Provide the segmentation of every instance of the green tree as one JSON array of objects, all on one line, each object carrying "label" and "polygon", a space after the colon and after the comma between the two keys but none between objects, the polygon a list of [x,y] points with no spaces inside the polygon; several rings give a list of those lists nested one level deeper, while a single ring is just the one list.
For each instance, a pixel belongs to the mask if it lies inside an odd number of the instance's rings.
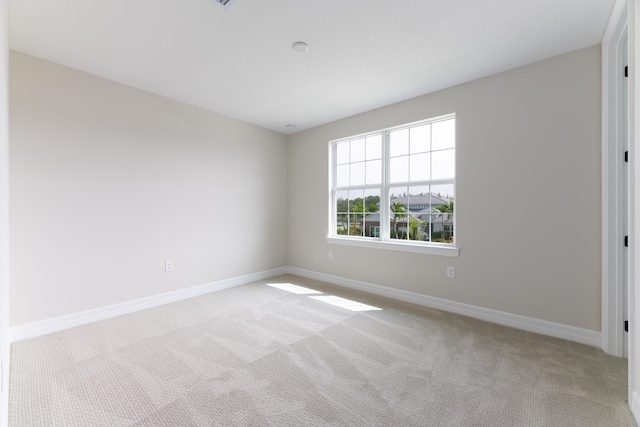
[{"label": "green tree", "polygon": [[447,204],[445,204],[438,206],[437,211],[443,213],[453,213],[454,211],[454,201],[452,200]]},{"label": "green tree", "polygon": [[358,220],[363,217],[364,208],[362,199],[358,198],[353,200],[350,204],[350,220],[349,235],[362,235],[362,230],[358,226]]},{"label": "green tree", "polygon": [[370,195],[365,198],[365,201],[366,211],[371,213],[378,212],[379,208],[380,198],[380,196],[379,196]]},{"label": "green tree", "polygon": [[426,240],[427,234],[424,230],[424,221],[416,217],[409,216],[409,240],[418,240],[422,241]]},{"label": "green tree", "polygon": [[338,198],[336,204],[336,212],[342,213],[343,211],[344,213],[348,212],[348,199],[342,198]]},{"label": "green tree", "polygon": [[401,218],[405,218],[407,215],[407,211],[404,204],[392,200],[390,208],[393,215],[392,222],[393,220],[395,238],[398,238],[398,223]]},{"label": "green tree", "polygon": [[445,232],[444,225],[445,219],[452,218],[454,213],[454,202],[452,199],[448,204],[444,204],[437,207],[433,212],[441,214],[440,217],[442,229],[440,241],[444,242],[451,243],[452,236],[452,232]]},{"label": "green tree", "polygon": [[348,199],[344,198],[338,198],[336,201],[336,218],[337,234],[342,235],[348,234]]}]

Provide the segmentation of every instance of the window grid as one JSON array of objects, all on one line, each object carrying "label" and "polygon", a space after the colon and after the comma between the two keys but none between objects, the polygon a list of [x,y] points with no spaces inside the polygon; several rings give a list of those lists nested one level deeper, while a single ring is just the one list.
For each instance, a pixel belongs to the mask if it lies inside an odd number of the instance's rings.
[{"label": "window grid", "polygon": [[[366,240],[405,242],[420,244],[454,246],[455,216],[454,208],[455,192],[455,115],[450,115],[331,142],[331,174],[330,236],[349,237]],[[395,180],[400,173],[402,180]],[[438,134],[434,138],[434,126]],[[391,159],[402,159],[393,163]],[[433,154],[442,153],[445,157]]]}]

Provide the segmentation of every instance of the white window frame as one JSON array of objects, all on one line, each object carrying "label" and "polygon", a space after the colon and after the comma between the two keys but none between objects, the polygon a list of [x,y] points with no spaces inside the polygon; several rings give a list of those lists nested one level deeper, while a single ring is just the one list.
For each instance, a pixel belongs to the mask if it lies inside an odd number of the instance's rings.
[{"label": "white window frame", "polygon": [[[457,233],[454,237],[454,243],[423,242],[390,238],[390,216],[388,202],[391,187],[421,185],[425,182],[413,182],[389,183],[389,134],[393,131],[420,125],[452,119],[456,120],[455,113],[441,116],[367,133],[329,141],[329,169],[330,173],[329,182],[329,214],[327,242],[331,244],[414,253],[457,257],[459,253]],[[380,188],[381,208],[378,212],[380,216],[380,237],[346,236],[334,234],[337,228],[336,219],[336,192],[346,189],[333,187],[336,180],[336,168],[334,164],[335,148],[337,143],[369,136],[382,134],[382,160],[383,164],[382,181],[381,185],[364,185],[356,187],[373,188]],[[447,184],[454,184],[454,201],[456,190],[456,177],[452,179],[444,180],[429,180],[428,185]],[[456,221],[457,213],[454,211],[453,224],[453,229],[457,232]],[[457,162],[457,140],[456,142],[456,164]]]}]

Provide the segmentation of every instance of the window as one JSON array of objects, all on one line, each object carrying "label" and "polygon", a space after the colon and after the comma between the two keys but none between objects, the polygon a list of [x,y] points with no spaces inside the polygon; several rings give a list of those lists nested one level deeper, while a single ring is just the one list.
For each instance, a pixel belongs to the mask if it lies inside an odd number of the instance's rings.
[{"label": "window", "polygon": [[[392,249],[402,246],[401,250],[415,251],[406,247],[454,249],[456,254],[454,233],[455,227],[455,115],[449,115],[411,124],[330,142],[331,168],[331,209],[329,238],[332,243],[351,244],[358,246],[377,246]],[[435,251],[417,250],[418,252],[439,253]]]}]

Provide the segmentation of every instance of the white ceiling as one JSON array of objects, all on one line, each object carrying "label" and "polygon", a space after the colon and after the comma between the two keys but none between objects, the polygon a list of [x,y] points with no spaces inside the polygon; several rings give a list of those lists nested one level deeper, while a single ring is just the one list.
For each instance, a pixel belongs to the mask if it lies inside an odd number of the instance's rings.
[{"label": "white ceiling", "polygon": [[[564,53],[600,43],[616,0],[238,0],[227,10],[213,0],[10,0],[10,44],[12,49],[61,64],[287,134],[286,124],[295,124],[298,131]],[[294,53],[291,44],[303,40],[311,47],[307,53]]]}]

